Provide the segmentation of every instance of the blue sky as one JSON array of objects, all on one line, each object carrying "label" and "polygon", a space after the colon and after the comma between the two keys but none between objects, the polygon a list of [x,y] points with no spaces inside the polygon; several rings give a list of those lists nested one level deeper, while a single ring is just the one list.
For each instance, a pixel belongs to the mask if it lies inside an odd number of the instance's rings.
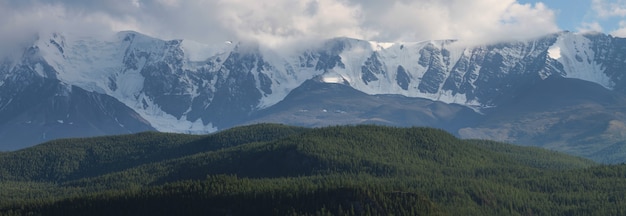
[{"label": "blue sky", "polygon": [[473,43],[488,43],[506,40],[521,40],[538,37],[564,30],[575,32],[597,31],[626,38],[626,0],[262,0],[68,0],[0,0],[0,42],[0,46],[7,46],[34,33],[45,31],[66,32],[77,34],[104,35],[121,30],[132,30],[164,39],[189,39],[204,43],[221,43],[227,40],[254,39],[270,45],[295,44],[303,40],[322,39],[339,36],[378,41],[418,41],[438,39],[456,39]]},{"label": "blue sky", "polygon": [[623,23],[626,21],[626,1],[622,0],[544,0],[540,1],[534,0],[517,0],[522,4],[535,4],[539,2],[544,4],[548,7],[555,11],[557,25],[563,30],[576,31],[593,30],[608,33],[613,33],[622,36],[626,35],[619,30],[626,28],[626,24]]}]

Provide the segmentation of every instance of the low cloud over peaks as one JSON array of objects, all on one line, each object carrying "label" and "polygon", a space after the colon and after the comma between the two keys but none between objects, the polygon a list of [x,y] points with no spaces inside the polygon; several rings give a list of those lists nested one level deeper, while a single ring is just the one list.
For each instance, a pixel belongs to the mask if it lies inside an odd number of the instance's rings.
[{"label": "low cloud over peaks", "polygon": [[8,38],[26,31],[36,31],[47,28],[63,31],[103,34],[109,31],[133,30],[166,39],[183,38],[206,43],[220,43],[227,40],[250,39],[258,40],[265,44],[274,45],[302,40],[323,39],[333,37],[349,37],[368,40],[385,41],[418,41],[436,39],[457,39],[483,43],[493,41],[525,39],[558,31],[553,10],[540,3],[534,4],[522,4],[514,0],[446,0],[442,1],[428,0],[391,0],[387,1],[371,0],[360,1],[354,0],[277,0],[257,1],[235,0],[131,0],[92,1],[70,0],[34,0],[30,1],[14,0],[7,0],[1,3],[0,28],[2,37]]}]

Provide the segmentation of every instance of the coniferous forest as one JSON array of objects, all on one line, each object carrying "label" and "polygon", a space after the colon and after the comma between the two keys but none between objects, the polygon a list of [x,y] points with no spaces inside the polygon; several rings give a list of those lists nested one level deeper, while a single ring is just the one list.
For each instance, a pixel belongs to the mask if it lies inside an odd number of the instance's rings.
[{"label": "coniferous forest", "polygon": [[273,124],[259,124],[235,128],[210,135],[190,135],[150,132],[129,135],[57,140],[18,151],[0,153],[0,215],[7,215],[626,215],[626,165],[601,165],[588,160],[538,148],[524,147],[484,140],[461,140],[441,130],[428,128],[399,128],[379,126],[338,126],[312,129]]}]

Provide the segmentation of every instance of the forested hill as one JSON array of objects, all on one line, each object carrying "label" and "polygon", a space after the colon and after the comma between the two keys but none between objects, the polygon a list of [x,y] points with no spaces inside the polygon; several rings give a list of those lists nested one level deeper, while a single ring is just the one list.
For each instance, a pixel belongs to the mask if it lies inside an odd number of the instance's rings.
[{"label": "forested hill", "polygon": [[271,124],[261,124],[236,128],[210,135],[201,136],[150,132],[131,135],[78,139],[57,140],[19,151],[0,153],[0,214],[15,215],[261,215],[574,215],[613,215],[626,214],[626,165],[603,166],[585,159],[536,148],[531,148],[480,140],[461,140],[441,130],[426,128],[397,128],[378,126],[341,126],[311,129]]}]

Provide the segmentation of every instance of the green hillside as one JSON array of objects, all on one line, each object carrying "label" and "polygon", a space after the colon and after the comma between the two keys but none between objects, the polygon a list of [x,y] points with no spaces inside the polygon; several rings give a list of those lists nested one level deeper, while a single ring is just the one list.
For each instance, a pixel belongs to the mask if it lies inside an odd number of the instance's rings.
[{"label": "green hillside", "polygon": [[397,128],[378,126],[341,126],[311,129],[271,124],[262,124],[236,128],[211,135],[200,136],[150,132],[130,135],[54,141],[19,151],[0,153],[0,213],[10,215],[271,215],[612,215],[626,214],[626,165],[603,166],[588,160],[537,148],[522,147],[482,140],[460,140],[441,130],[426,128]]}]

